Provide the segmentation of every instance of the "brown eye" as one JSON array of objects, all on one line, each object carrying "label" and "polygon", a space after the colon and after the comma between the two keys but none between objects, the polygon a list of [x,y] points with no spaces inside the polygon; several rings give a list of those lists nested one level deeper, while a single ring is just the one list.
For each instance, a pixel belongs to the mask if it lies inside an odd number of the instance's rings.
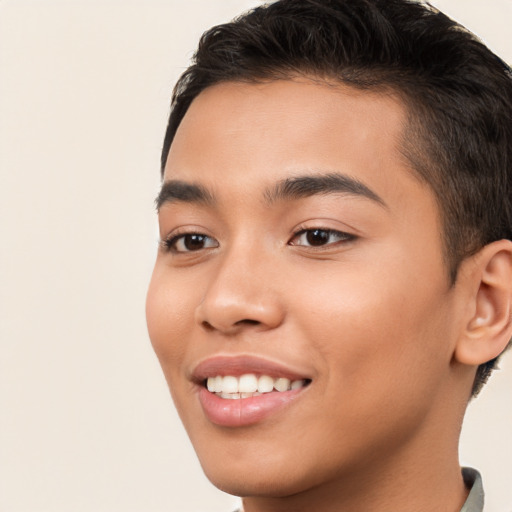
[{"label": "brown eye", "polygon": [[327,231],[316,229],[315,230],[307,231],[305,235],[306,235],[306,239],[309,245],[314,246],[319,246],[324,245],[329,242],[330,235],[331,234]]},{"label": "brown eye", "polygon": [[297,246],[316,247],[332,245],[346,241],[354,240],[356,237],[350,234],[338,231],[325,229],[317,229],[311,229],[303,230],[296,234],[289,244]]},{"label": "brown eye", "polygon": [[203,248],[205,244],[206,238],[208,238],[203,235],[199,235],[194,234],[190,235],[185,235],[183,238],[183,246],[189,251],[193,251],[198,250]]},{"label": "brown eye", "polygon": [[218,247],[218,243],[212,238],[206,235],[195,233],[188,233],[190,234],[179,235],[168,240],[165,243],[166,248],[176,253],[181,253],[192,252],[214,247]]}]

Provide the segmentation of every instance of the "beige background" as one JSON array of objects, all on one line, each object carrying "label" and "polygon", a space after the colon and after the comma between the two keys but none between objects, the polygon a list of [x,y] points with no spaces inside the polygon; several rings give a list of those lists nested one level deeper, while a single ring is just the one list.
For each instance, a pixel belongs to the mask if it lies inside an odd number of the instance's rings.
[{"label": "beige background", "polygon": [[[158,239],[153,201],[158,189],[159,156],[172,84],[186,65],[201,32],[209,26],[228,19],[258,1],[251,0],[0,0],[0,510],[8,512],[150,512],[154,511],[211,512],[230,511],[237,500],[214,489],[203,476],[173,408],[147,337],[144,315],[144,298]],[[461,448],[461,461],[482,469],[489,496],[490,511],[512,512],[512,358],[510,354],[479,400],[470,407]],[[512,0],[440,0],[436,3],[482,36],[497,51],[511,63],[512,53],[509,25],[512,15]]]}]

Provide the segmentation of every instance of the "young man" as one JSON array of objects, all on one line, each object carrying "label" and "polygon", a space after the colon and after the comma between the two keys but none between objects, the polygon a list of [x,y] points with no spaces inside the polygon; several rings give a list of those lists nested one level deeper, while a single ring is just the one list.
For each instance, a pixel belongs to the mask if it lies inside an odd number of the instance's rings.
[{"label": "young man", "polygon": [[467,402],[478,392],[511,338],[512,260],[512,82],[510,69],[463,28],[428,6],[405,0],[282,0],[254,10],[231,23],[213,28],[202,37],[194,62],[176,85],[162,156],[163,185],[157,201],[162,241],[148,295],[147,312],[150,336],[178,410],[207,476],[222,490],[243,497],[244,512],[296,511],[479,512],[484,509],[482,485],[477,471],[458,467],[458,438]]}]

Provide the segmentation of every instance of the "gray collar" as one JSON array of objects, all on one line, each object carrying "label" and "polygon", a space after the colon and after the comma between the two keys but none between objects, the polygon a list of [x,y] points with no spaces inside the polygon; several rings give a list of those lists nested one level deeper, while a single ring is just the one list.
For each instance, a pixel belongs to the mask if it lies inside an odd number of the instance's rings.
[{"label": "gray collar", "polygon": [[484,494],[481,476],[478,471],[471,468],[462,468],[462,474],[466,485],[470,490],[469,494],[460,512],[483,512],[484,500]]}]

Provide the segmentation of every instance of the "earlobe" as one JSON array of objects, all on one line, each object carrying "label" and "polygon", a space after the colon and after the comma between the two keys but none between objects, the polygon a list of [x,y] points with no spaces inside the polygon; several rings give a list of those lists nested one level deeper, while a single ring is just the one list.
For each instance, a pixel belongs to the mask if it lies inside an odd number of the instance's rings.
[{"label": "earlobe", "polygon": [[471,271],[464,277],[470,281],[470,288],[472,292],[470,314],[456,348],[454,356],[457,361],[463,364],[477,366],[495,358],[501,354],[506,347],[512,335],[512,242],[508,240],[501,240],[484,246],[478,253],[471,258]]}]

